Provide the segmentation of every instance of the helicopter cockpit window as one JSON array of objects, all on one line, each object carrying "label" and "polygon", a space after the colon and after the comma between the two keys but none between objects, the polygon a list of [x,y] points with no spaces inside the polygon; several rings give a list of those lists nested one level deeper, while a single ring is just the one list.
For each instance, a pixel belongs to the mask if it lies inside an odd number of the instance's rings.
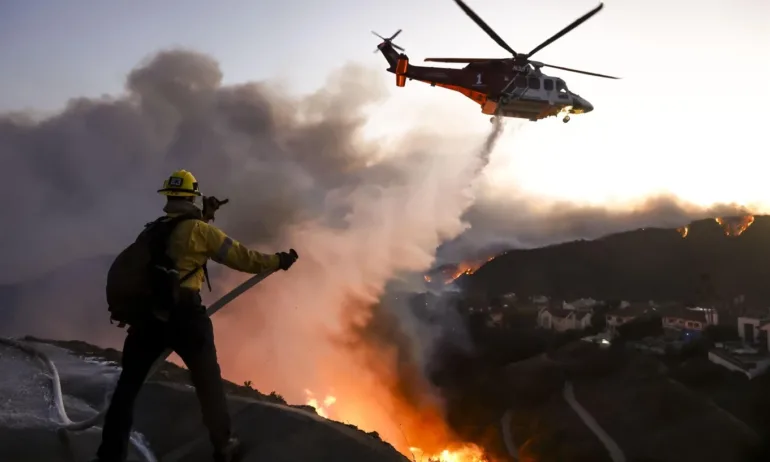
[{"label": "helicopter cockpit window", "polygon": [[528,80],[528,87],[531,89],[535,90],[539,90],[541,87],[541,83],[539,78],[535,77],[529,77]]},{"label": "helicopter cockpit window", "polygon": [[544,79],[543,82],[543,87],[545,91],[553,91],[554,89],[554,84],[553,80],[549,79]]},{"label": "helicopter cockpit window", "polygon": [[514,82],[515,87],[520,88],[526,88],[527,86],[527,78],[523,76],[519,76],[515,77]]},{"label": "helicopter cockpit window", "polygon": [[556,87],[560,94],[561,93],[567,93],[567,90],[566,85],[563,81],[559,80],[557,80],[556,83]]}]

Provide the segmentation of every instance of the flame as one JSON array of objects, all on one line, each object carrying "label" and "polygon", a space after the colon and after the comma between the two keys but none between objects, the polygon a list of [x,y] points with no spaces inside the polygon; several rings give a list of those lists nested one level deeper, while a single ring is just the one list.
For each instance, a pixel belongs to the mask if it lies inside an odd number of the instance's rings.
[{"label": "flame", "polygon": [[[473,260],[463,261],[452,267],[443,269],[440,273],[443,278],[443,283],[446,285],[450,284],[462,275],[470,275],[474,273],[482,266],[486,263],[493,260],[496,256],[493,256],[483,260]],[[432,282],[435,276],[424,275],[425,282]]]},{"label": "flame", "polygon": [[455,280],[462,275],[469,275],[474,273],[484,262],[461,262],[457,267],[452,275],[450,276],[449,280],[445,281],[445,284],[448,284]]},{"label": "flame", "polygon": [[[467,442],[448,425],[444,400],[420,369],[419,361],[404,361],[399,349],[389,343],[363,338],[360,330],[368,326],[374,312],[370,306],[378,300],[377,287],[371,288],[366,280],[359,280],[362,271],[357,269],[347,273],[326,273],[312,257],[306,263],[295,270],[300,276],[281,281],[278,277],[257,287],[239,302],[239,306],[227,311],[215,327],[232,354],[222,355],[223,368],[230,370],[228,379],[239,382],[253,378],[256,363],[273,369],[275,373],[259,375],[259,390],[286,390],[283,394],[287,402],[306,403],[321,417],[356,427],[390,444],[404,456],[417,462],[436,462],[485,462],[483,451],[467,446]],[[251,305],[263,298],[278,306],[289,306],[323,304],[322,309],[294,310],[253,310]],[[442,284],[448,273],[431,273],[434,283]],[[296,338],[272,337],[273,332],[296,332]],[[420,447],[425,457],[414,458],[409,447]],[[292,362],[277,364],[275,357],[291,358]],[[473,272],[479,265],[470,265],[462,270]],[[342,286],[339,277],[354,281]],[[254,329],[261,329],[262,335],[254,335]],[[311,248],[327,248],[320,245]]]},{"label": "flame", "polygon": [[726,236],[735,237],[740,236],[748,227],[752,225],[756,218],[752,215],[744,215],[746,216],[732,217],[718,217],[714,219],[723,229]]},{"label": "flame", "polygon": [[[418,447],[408,447],[408,455],[403,449],[399,449],[399,445],[395,442],[391,442],[402,453],[417,462],[491,462],[486,458],[482,449],[476,445],[468,443],[462,444],[455,444],[434,454],[428,454],[422,449]],[[338,418],[337,413],[332,411],[330,407],[337,402],[337,398],[331,395],[327,395],[323,402],[319,402],[314,393],[308,389],[303,390],[307,397],[306,404],[315,408],[319,416],[326,418]]]},{"label": "flame", "polygon": [[326,396],[321,405],[319,402],[314,396],[314,393],[308,389],[304,389],[306,396],[307,394],[307,399],[306,404],[316,409],[318,415],[325,418],[329,419],[329,409],[337,400],[337,398],[331,395]]},{"label": "flame", "polygon": [[689,232],[689,226],[685,226],[677,228],[677,230],[683,238],[686,238],[688,236]]},{"label": "flame", "polygon": [[445,449],[439,453],[430,455],[425,454],[423,450],[417,447],[410,447],[409,449],[414,459],[418,462],[490,462],[485,456],[483,450],[477,446],[472,444],[467,444],[455,449]]}]

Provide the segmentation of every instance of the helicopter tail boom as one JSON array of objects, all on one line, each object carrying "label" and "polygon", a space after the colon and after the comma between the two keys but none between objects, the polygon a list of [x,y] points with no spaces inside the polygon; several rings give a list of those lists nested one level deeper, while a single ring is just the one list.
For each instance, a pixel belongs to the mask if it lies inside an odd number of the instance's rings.
[{"label": "helicopter tail boom", "polygon": [[400,59],[406,56],[401,53],[397,52],[390,43],[386,42],[382,42],[378,47],[378,51],[380,51],[388,63],[389,65],[388,71],[395,73]]},{"label": "helicopter tail boom", "polygon": [[[377,47],[375,52],[380,51],[390,66],[388,70],[394,72],[400,57],[404,53],[399,53],[397,50],[396,45],[391,42],[391,39],[384,39]],[[402,52],[403,48],[398,47]],[[375,33],[375,35],[380,35]]]},{"label": "helicopter tail boom", "polygon": [[[393,39],[402,32],[400,29],[389,38],[385,38],[373,31],[372,33],[383,40],[377,47],[375,52],[379,51],[382,53],[389,65],[387,71],[396,74],[396,84],[399,88],[405,86],[407,76],[406,76],[409,65],[409,58],[403,53],[404,49],[401,47],[392,43]],[[401,50],[400,54],[397,50]]]}]

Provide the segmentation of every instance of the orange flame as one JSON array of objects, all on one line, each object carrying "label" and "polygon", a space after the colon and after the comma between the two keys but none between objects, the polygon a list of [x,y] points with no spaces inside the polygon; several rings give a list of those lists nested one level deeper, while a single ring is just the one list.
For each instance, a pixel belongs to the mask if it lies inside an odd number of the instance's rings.
[{"label": "orange flame", "polygon": [[689,226],[685,226],[677,228],[677,230],[683,238],[686,238],[688,236],[689,232]]},{"label": "orange flame", "polygon": [[[260,389],[285,390],[287,402],[305,402],[314,408],[319,416],[357,427],[390,444],[407,458],[423,462],[428,462],[428,455],[441,462],[484,462],[483,452],[468,445],[451,427],[447,421],[444,401],[420,370],[418,362],[403,361],[397,347],[386,342],[376,342],[364,335],[380,335],[364,329],[390,328],[370,322],[374,313],[371,307],[382,289],[361,276],[363,270],[335,273],[320,270],[326,266],[309,257],[304,266],[297,266],[298,276],[281,280],[279,275],[256,288],[220,317],[215,328],[220,331],[223,345],[222,363],[230,381],[241,382],[252,378],[256,367],[269,367],[273,373],[259,373]],[[323,310],[253,310],[250,306],[260,299],[269,299],[273,304],[289,306],[323,304]],[[271,332],[292,332],[298,334],[290,342],[272,338]],[[425,453],[416,459],[409,447],[420,447]],[[444,282],[447,273],[431,274],[435,281]],[[471,273],[481,265],[469,265],[461,271]],[[292,358],[293,362],[277,363],[276,357]],[[264,335],[253,334],[260,328]],[[404,384],[403,377],[413,378]]]},{"label": "orange flame", "polygon": [[329,418],[328,413],[330,407],[337,401],[336,397],[329,395],[325,397],[323,401],[319,403],[318,399],[314,398],[314,394],[310,389],[305,389],[305,394],[307,395],[307,399],[306,404],[316,409],[318,415],[325,418]]},{"label": "orange flame", "polygon": [[752,215],[744,215],[746,216],[734,217],[718,217],[714,219],[722,228],[726,236],[735,237],[740,236],[746,229],[752,225],[756,218]]},{"label": "orange flame", "polygon": [[412,454],[413,458],[419,462],[489,462],[482,451],[478,446],[472,444],[468,444],[452,450],[446,449],[437,454],[429,455],[425,454],[420,448],[414,447],[408,448]]},{"label": "orange flame", "polygon": [[[395,447],[406,456],[418,462],[489,462],[484,453],[483,449],[474,444],[468,443],[463,443],[453,444],[446,448],[434,454],[430,454],[418,447],[408,447],[408,452],[401,448],[397,442],[393,441]],[[319,416],[329,419],[335,419],[337,413],[330,409],[332,405],[337,402],[337,398],[331,395],[327,395],[321,402],[310,389],[304,389],[307,399],[306,404],[314,408]]]},{"label": "orange flame", "polygon": [[[467,261],[463,261],[454,266],[449,269],[444,269],[441,273],[445,285],[451,283],[461,276],[464,275],[470,275],[474,273],[482,266],[486,263],[493,260],[496,256],[493,256],[483,260]],[[432,282],[435,276],[424,275],[425,282]]]}]

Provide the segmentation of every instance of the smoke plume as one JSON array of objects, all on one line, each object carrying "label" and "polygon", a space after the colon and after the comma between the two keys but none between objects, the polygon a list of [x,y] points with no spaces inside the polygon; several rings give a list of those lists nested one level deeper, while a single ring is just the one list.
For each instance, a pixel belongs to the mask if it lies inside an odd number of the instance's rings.
[{"label": "smoke plume", "polygon": [[[374,430],[402,449],[412,444],[437,449],[453,439],[443,422],[442,402],[424,377],[431,339],[409,309],[396,303],[380,303],[389,283],[415,284],[410,275],[428,270],[435,262],[437,248],[443,260],[457,259],[492,245],[531,246],[649,224],[679,224],[705,211],[679,204],[673,199],[652,200],[631,214],[559,204],[545,209],[522,198],[486,198],[479,177],[503,128],[495,123],[488,136],[409,133],[383,147],[362,137],[368,107],[386,98],[380,74],[352,65],[338,70],[318,92],[298,99],[265,82],[223,86],[222,73],[213,58],[194,52],[174,50],[158,53],[129,73],[123,96],[72,99],[63,111],[43,117],[0,113],[0,192],[9,202],[1,229],[0,297],[14,303],[0,315],[6,333],[82,339],[117,346],[123,333],[109,326],[101,292],[110,258],[136,237],[143,224],[159,216],[163,202],[156,191],[171,171],[184,168],[196,174],[204,194],[230,198],[215,223],[236,239],[267,253],[295,247],[301,258],[290,271],[273,275],[217,316],[218,350],[225,377],[235,381],[251,380],[259,390],[276,390],[292,402],[304,400],[306,388],[318,396],[335,395],[329,415]],[[209,298],[222,294],[246,277],[227,271],[213,271],[215,291]]]}]

